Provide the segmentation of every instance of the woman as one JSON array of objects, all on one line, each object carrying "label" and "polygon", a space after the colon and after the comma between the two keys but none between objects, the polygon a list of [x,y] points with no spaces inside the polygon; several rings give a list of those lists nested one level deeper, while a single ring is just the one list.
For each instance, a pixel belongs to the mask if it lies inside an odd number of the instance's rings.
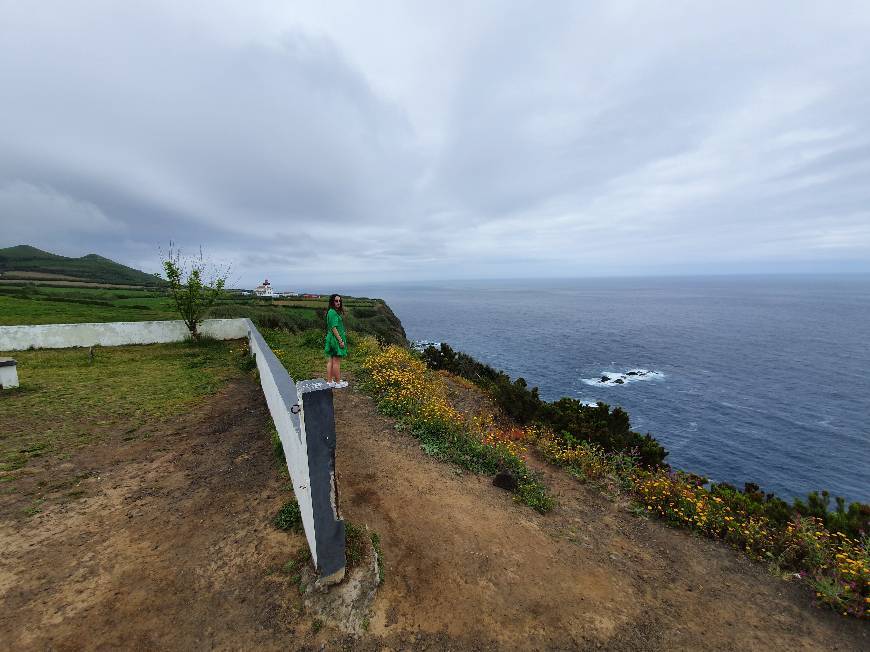
[{"label": "woman", "polygon": [[340,360],[347,355],[347,342],[342,315],[344,314],[341,295],[332,294],[329,299],[327,315],[326,314],[327,330],[325,341],[324,352],[328,356],[327,371],[327,383],[332,387],[347,387],[348,383],[340,380]]}]

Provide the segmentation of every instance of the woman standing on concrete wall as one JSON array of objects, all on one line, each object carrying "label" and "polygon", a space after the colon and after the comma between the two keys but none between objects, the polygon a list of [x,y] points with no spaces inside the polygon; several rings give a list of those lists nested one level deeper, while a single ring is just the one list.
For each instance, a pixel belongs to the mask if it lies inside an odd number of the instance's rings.
[{"label": "woman standing on concrete wall", "polygon": [[347,355],[347,343],[343,319],[343,307],[341,295],[332,294],[329,299],[328,308],[326,319],[327,325],[327,331],[325,341],[324,352],[328,356],[327,371],[327,382],[334,387],[346,387],[348,382],[342,382],[340,378],[340,360]]}]

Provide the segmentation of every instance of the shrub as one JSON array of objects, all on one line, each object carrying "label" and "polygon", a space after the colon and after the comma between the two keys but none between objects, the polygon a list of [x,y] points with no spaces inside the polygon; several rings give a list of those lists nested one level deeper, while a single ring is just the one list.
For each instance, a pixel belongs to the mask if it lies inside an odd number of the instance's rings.
[{"label": "shrub", "polygon": [[794,500],[794,511],[803,516],[810,516],[820,519],[830,531],[839,531],[854,537],[860,536],[861,533],[870,533],[870,505],[853,502],[846,509],[845,500],[839,496],[835,498],[836,508],[830,512],[830,494],[826,491],[813,492],[808,495],[806,502],[798,499]]},{"label": "shrub", "polygon": [[280,329],[293,333],[297,333],[312,329],[320,329],[322,322],[311,315],[310,311],[289,309],[278,306],[263,306],[237,302],[217,305],[210,310],[209,315],[215,318],[233,318],[246,317],[252,320],[259,329]]},{"label": "shrub", "polygon": [[539,422],[550,429],[570,447],[580,441],[587,441],[598,445],[607,452],[631,452],[642,464],[653,467],[663,464],[667,451],[650,435],[641,435],[631,430],[628,414],[620,408],[611,409],[607,404],[599,403],[595,406],[585,406],[575,399],[564,398],[543,405]]},{"label": "shrub", "polygon": [[690,473],[639,466],[631,455],[606,452],[600,445],[564,437],[558,438],[550,430],[535,430],[530,437],[547,460],[564,468],[580,480],[615,481],[638,501],[641,512],[659,517],[674,525],[686,527],[711,538],[723,540],[755,559],[766,561],[779,573],[786,571],[797,574],[815,588],[817,599],[841,613],[863,618],[870,616],[870,538],[865,534],[867,505],[852,503],[847,509],[842,499],[837,500],[837,508],[831,512],[826,494],[811,493],[806,501],[796,500],[794,507],[770,493],[765,494],[756,483],[747,483],[742,491],[724,483],[707,486],[707,479]]},{"label": "shrub", "polygon": [[488,390],[504,413],[521,425],[536,423],[555,432],[568,446],[584,441],[595,443],[607,451],[630,453],[647,466],[663,465],[667,452],[650,434],[644,435],[631,431],[628,414],[620,408],[613,409],[602,403],[592,407],[585,406],[575,399],[565,398],[549,403],[541,400],[536,387],[530,388],[522,377],[513,382],[508,375],[478,361],[464,353],[455,351],[445,342],[439,348],[427,347],[420,357],[430,369],[447,371],[467,379]]},{"label": "shrub", "polygon": [[180,251],[170,246],[169,251],[162,263],[169,285],[169,291],[175,307],[194,339],[199,337],[198,326],[206,312],[222,293],[228,274],[228,269],[218,269],[204,260],[201,250],[198,257],[183,258]]},{"label": "shrub", "polygon": [[490,392],[497,403],[513,420],[522,425],[528,424],[534,421],[540,414],[543,404],[538,395],[538,387],[529,390],[525,379],[521,377],[512,383],[506,374],[499,374],[495,380],[490,381]]}]

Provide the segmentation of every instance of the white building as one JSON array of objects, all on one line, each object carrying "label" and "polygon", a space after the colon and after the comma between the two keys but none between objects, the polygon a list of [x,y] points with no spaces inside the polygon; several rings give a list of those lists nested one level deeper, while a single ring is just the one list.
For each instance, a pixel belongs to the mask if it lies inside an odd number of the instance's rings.
[{"label": "white building", "polygon": [[263,284],[259,286],[254,289],[254,294],[259,297],[273,297],[274,295],[272,287],[268,279],[265,279]]}]

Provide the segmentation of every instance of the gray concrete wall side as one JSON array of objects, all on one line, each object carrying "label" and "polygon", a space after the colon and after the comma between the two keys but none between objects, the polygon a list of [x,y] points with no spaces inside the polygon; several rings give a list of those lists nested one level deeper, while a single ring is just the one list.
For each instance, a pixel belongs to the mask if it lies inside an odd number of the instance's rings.
[{"label": "gray concrete wall side", "polygon": [[298,413],[292,413],[291,408],[297,405],[298,395],[293,380],[250,320],[245,320],[248,326],[250,350],[255,357],[265,398],[283,448],[295,495],[300,508],[305,535],[316,567],[318,563],[314,516],[309,473],[307,440]]},{"label": "gray concrete wall side", "polygon": [[[258,350],[263,351],[262,358],[268,367],[269,373],[275,380],[277,389],[284,404],[291,407],[297,403],[298,397],[296,386],[283,365],[277,358],[254,325],[249,319],[245,319],[252,352],[255,344]],[[296,431],[300,431],[300,421],[298,413],[290,413],[290,417]]]}]

